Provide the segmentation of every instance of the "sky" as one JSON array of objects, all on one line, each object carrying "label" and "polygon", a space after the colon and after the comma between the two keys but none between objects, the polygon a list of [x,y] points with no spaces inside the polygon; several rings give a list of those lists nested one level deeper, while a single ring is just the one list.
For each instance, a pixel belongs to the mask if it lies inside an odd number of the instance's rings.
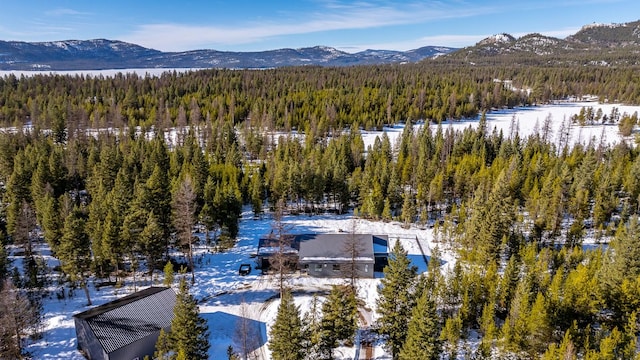
[{"label": "sky", "polygon": [[576,32],[584,25],[596,23],[611,24],[640,20],[640,2],[636,0],[548,0],[526,1],[504,0],[493,1],[451,0],[238,0],[107,0],[0,0],[0,40],[37,42],[42,41],[103,39],[120,40],[163,51],[181,51],[201,49],[213,49],[225,51],[258,51],[283,48],[299,48],[319,45],[332,47],[352,53],[367,49],[408,50],[431,45],[455,47],[470,46],[491,35],[507,33],[517,37],[536,32],[545,35],[563,38]]}]

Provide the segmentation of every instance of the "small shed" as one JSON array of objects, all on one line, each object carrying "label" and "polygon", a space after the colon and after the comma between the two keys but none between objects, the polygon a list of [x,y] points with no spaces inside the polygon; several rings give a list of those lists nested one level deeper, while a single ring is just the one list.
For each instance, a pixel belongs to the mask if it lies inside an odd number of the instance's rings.
[{"label": "small shed", "polygon": [[173,311],[176,301],[176,294],[172,288],[162,287],[151,287],[96,307],[81,313],[74,315],[74,319],[79,350],[90,360],[142,360],[148,355],[151,359],[155,350],[155,345],[161,329],[169,331],[173,315]]}]

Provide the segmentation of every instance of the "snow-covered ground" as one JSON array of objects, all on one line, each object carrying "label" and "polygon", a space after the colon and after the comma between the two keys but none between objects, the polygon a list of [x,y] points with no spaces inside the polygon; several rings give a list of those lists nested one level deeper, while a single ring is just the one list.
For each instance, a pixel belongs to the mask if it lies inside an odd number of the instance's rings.
[{"label": "snow-covered ground", "polygon": [[[254,219],[250,211],[243,215],[237,245],[228,251],[217,253],[203,247],[197,250],[196,284],[191,288],[191,293],[198,299],[202,316],[207,319],[211,333],[210,359],[227,359],[226,350],[231,343],[238,348],[242,337],[238,329],[244,327],[250,329],[250,345],[258,359],[270,359],[267,345],[267,334],[277,312],[277,283],[272,276],[262,275],[255,268],[248,276],[239,276],[238,269],[241,263],[256,265],[251,255],[256,253],[259,238],[271,232],[273,222],[268,214],[261,219]],[[397,222],[375,222],[354,218],[348,215],[285,216],[284,221],[292,233],[334,233],[345,231],[389,235],[391,247],[395,241],[401,241],[413,262],[422,273],[428,268],[425,259],[429,257],[434,246],[432,229],[404,228]],[[85,296],[82,290],[76,289],[71,296],[60,300],[54,290],[44,303],[45,316],[44,335],[42,339],[30,344],[28,348],[36,359],[84,359],[76,349],[77,343],[72,315],[88,309]],[[320,302],[333,284],[345,283],[344,279],[321,279],[295,273],[288,281],[294,292],[295,300],[303,314],[308,310],[314,294],[318,295]],[[375,303],[380,276],[375,279],[360,279],[358,286],[359,296],[366,304],[361,311],[369,326],[375,319]],[[90,287],[93,304],[99,305],[134,291],[132,278],[128,278],[122,288],[104,287],[97,291],[93,282]],[[156,274],[154,281],[139,275],[137,289],[160,283],[162,274]],[[353,358],[356,348],[339,348],[336,353],[341,359]],[[58,265],[58,261],[50,256],[47,247],[43,245],[39,250],[51,266]],[[386,359],[389,355],[378,345],[374,350],[376,359]],[[453,255],[445,252],[443,258],[445,264],[453,262]],[[21,266],[21,257],[14,257],[14,266]],[[425,258],[418,245],[418,240],[424,250]]]},{"label": "snow-covered ground", "polygon": [[[579,143],[585,145],[595,138],[595,144],[600,143],[601,137],[604,144],[614,144],[629,140],[622,137],[619,132],[617,124],[602,124],[582,126],[570,122],[571,117],[580,113],[581,108],[593,108],[595,113],[598,109],[602,109],[603,114],[608,116],[614,107],[618,109],[620,115],[626,113],[631,115],[635,112],[640,113],[640,106],[633,106],[618,104],[602,104],[595,102],[567,102],[557,104],[515,108],[495,111],[486,114],[488,132],[493,131],[494,127],[498,131],[502,131],[505,137],[510,137],[513,122],[521,138],[526,137],[538,129],[541,133],[546,117],[551,117],[551,131],[549,140],[558,145],[560,132],[564,122],[565,130],[567,132],[567,125],[571,123],[569,145]],[[443,132],[450,128],[457,130],[462,130],[470,126],[476,128],[479,122],[479,117],[458,121],[447,121],[442,123]],[[404,125],[400,124],[392,127],[385,127],[383,131],[390,137],[391,144],[395,144],[396,140],[403,132]],[[365,149],[374,143],[376,137],[381,135],[382,131],[362,131]],[[421,128],[425,124],[417,122],[416,129]],[[433,132],[437,129],[437,125],[430,125]]]}]

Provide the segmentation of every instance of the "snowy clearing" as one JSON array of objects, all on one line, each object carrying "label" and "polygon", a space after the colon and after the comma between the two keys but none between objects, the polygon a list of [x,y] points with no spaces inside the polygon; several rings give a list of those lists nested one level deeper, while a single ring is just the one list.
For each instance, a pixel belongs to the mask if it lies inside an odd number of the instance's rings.
[{"label": "snowy clearing", "polygon": [[[630,138],[624,138],[620,135],[617,124],[601,124],[581,126],[571,123],[570,118],[574,115],[579,114],[582,108],[593,108],[594,112],[601,108],[604,115],[610,114],[613,108],[617,108],[621,115],[625,113],[631,115],[635,112],[640,113],[640,106],[633,106],[618,104],[602,104],[595,102],[569,102],[557,104],[515,108],[493,111],[486,114],[488,132],[491,133],[495,129],[502,132],[505,137],[509,137],[512,132],[512,120],[515,120],[515,128],[522,139],[543,128],[544,121],[547,117],[551,116],[551,131],[549,140],[558,146],[560,131],[565,123],[571,125],[569,129],[569,144],[575,144],[579,143],[585,145],[592,141],[597,145],[602,140],[603,144],[613,145],[625,141],[632,145],[634,141]],[[385,127],[383,131],[361,131],[366,149],[374,144],[375,138],[386,132],[393,145],[404,131],[404,125],[399,124],[391,127]],[[442,130],[445,131],[450,128],[455,131],[470,127],[474,128],[478,125],[480,117],[458,121],[448,121],[442,123]],[[421,128],[425,124],[420,122],[416,124],[416,128]],[[435,132],[438,126],[431,124],[431,129]]]},{"label": "snowy clearing", "polygon": [[[259,270],[253,269],[249,275],[242,276],[237,273],[241,263],[255,264],[252,254],[256,253],[259,238],[271,231],[272,219],[268,215],[256,220],[251,212],[245,212],[240,224],[240,232],[236,246],[222,253],[215,253],[203,247],[197,250],[196,283],[190,291],[199,302],[201,314],[209,322],[211,347],[210,359],[227,359],[226,350],[230,344],[238,345],[240,335],[236,329],[243,326],[253,330],[250,347],[258,359],[270,359],[267,344],[267,335],[277,313],[277,283],[273,276],[261,275]],[[354,218],[348,215],[321,215],[311,216],[285,216],[284,221],[293,233],[337,233],[344,229],[353,229],[357,232],[389,235],[391,248],[395,241],[401,241],[414,265],[422,272],[426,271],[428,259],[434,246],[432,229],[404,228],[397,222],[375,222]],[[37,359],[85,359],[76,349],[76,337],[72,315],[88,309],[85,296],[80,289],[74,290],[71,297],[58,299],[59,290],[54,284],[44,304],[45,318],[43,338],[29,345],[28,349]],[[288,280],[303,315],[307,311],[315,293],[321,301],[333,284],[345,284],[345,279],[327,279],[310,277],[296,273]],[[360,279],[358,286],[359,297],[367,304],[360,311],[368,326],[375,320],[375,304],[381,273],[374,279]],[[96,289],[96,281],[91,281],[90,287],[93,307],[134,292],[133,278],[128,278],[120,289],[109,286]],[[157,274],[153,282],[142,274],[138,274],[137,290],[160,283],[162,274]],[[336,352],[342,359],[353,359],[356,348],[339,348]],[[51,257],[46,246],[41,246],[40,252],[51,266],[58,265],[58,261]],[[374,347],[375,359],[385,359],[389,356],[379,345]],[[451,253],[444,252],[442,256],[445,266],[455,261]],[[12,265],[21,267],[21,258],[16,256]],[[424,257],[417,242],[418,240],[424,252]]]}]

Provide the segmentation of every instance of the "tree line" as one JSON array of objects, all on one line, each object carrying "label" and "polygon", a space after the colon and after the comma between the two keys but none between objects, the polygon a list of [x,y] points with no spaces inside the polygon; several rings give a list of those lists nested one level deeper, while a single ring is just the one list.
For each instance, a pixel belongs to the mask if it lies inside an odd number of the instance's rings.
[{"label": "tree line", "polygon": [[[409,120],[427,120],[436,122],[475,116],[480,112],[496,108],[542,103],[571,96],[596,95],[611,102],[640,103],[637,72],[631,67],[625,68],[554,66],[473,66],[442,61],[415,64],[343,67],[339,68],[301,67],[261,70],[205,70],[181,73],[166,73],[158,77],[142,76],[134,74],[119,74],[112,77],[90,76],[37,75],[29,77],[10,75],[0,78],[0,127],[31,125],[59,133],[66,127],[69,133],[88,128],[154,127],[159,128],[198,126],[217,120],[230,120],[235,124],[249,122],[255,127],[282,130],[314,128],[321,134],[329,134],[357,123],[365,129],[380,129],[383,125]],[[501,80],[511,80],[511,86],[505,87]]]}]

